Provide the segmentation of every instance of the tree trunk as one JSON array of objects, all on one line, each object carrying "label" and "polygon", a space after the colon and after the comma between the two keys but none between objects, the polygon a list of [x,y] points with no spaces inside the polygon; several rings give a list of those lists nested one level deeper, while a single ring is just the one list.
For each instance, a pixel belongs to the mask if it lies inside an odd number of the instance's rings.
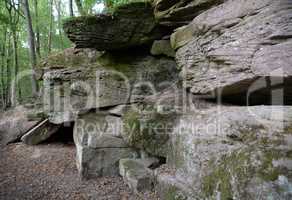
[{"label": "tree trunk", "polygon": [[56,2],[56,7],[57,11],[58,15],[57,13],[58,26],[59,40],[60,38],[61,49],[65,48],[64,47],[64,44],[62,34],[63,29],[62,28],[61,13],[61,0],[58,0],[58,2]]},{"label": "tree trunk", "polygon": [[87,13],[85,13],[82,5],[81,0],[75,0],[75,3],[78,9],[79,14],[81,15],[85,15]]},{"label": "tree trunk", "polygon": [[40,50],[41,46],[40,41],[40,33],[39,26],[38,11],[38,0],[34,0],[34,8],[35,12],[36,28],[36,51],[38,58],[41,58],[41,54]]},{"label": "tree trunk", "polygon": [[73,5],[73,0],[69,0],[69,7],[70,17],[73,17],[74,16]]},{"label": "tree trunk", "polygon": [[6,103],[5,92],[6,94],[5,87],[4,71],[5,66],[5,58],[6,52],[5,54],[5,49],[7,34],[7,30],[4,30],[3,45],[2,43],[1,54],[1,75],[0,73],[1,77],[1,105],[3,110],[4,110],[6,106]]},{"label": "tree trunk", "polygon": [[48,43],[48,53],[51,53],[52,46],[52,42],[53,28],[53,0],[50,0],[50,21],[49,28]]},{"label": "tree trunk", "polygon": [[5,92],[6,101],[5,103],[6,107],[10,107],[11,106],[10,97],[10,91],[11,75],[11,59],[10,55],[12,55],[11,48],[11,34],[9,34],[8,37],[8,41],[7,41],[8,43],[6,49],[6,80],[5,87],[6,85]]},{"label": "tree trunk", "polygon": [[[18,41],[17,34],[15,30],[13,30],[12,35],[13,44],[14,66],[14,75],[15,79],[17,78],[19,70],[18,53]],[[18,97],[20,100],[21,96],[21,88],[19,86],[17,81],[16,80],[14,87],[12,88],[11,95],[11,104],[12,106],[16,106],[17,102],[17,92],[15,91],[18,91]]]},{"label": "tree trunk", "polygon": [[38,93],[38,87],[35,75],[36,60],[35,43],[34,33],[32,25],[32,23],[29,6],[28,1],[29,0],[23,0],[24,12],[26,17],[28,34],[28,39],[30,56],[31,68],[33,72],[32,75],[32,93],[34,97],[36,97]]}]

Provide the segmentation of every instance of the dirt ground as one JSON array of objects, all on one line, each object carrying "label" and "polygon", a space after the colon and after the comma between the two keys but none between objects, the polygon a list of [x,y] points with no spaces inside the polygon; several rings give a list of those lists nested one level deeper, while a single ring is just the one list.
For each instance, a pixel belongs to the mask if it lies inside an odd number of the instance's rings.
[{"label": "dirt ground", "polygon": [[147,195],[143,198],[135,196],[131,193],[129,189],[123,182],[122,178],[102,178],[86,181],[81,181],[78,175],[75,163],[75,148],[73,143],[65,144],[61,143],[43,144],[35,146],[30,146],[20,143],[5,145],[0,145],[0,199],[3,200],[17,199],[21,200],[32,199],[67,199],[65,200],[76,199],[117,200],[154,199],[154,197],[150,197]]}]

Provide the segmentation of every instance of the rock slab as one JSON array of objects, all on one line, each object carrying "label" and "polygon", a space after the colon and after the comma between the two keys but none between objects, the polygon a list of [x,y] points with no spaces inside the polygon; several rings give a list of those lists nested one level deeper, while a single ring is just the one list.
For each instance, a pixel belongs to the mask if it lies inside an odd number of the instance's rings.
[{"label": "rock slab", "polygon": [[53,134],[57,133],[57,132],[61,126],[62,125],[59,125],[51,124],[48,119],[46,119],[42,121],[30,130],[24,135],[21,137],[21,141],[26,144],[29,145],[36,145],[50,138]]},{"label": "rock slab", "polygon": [[136,1],[120,6],[114,10],[113,14],[101,14],[94,16],[85,16],[68,19],[64,24],[64,30],[70,40],[75,43],[77,48],[94,48],[98,50],[114,50],[136,46],[150,43],[154,40],[162,37],[165,31],[157,25],[155,20],[152,7],[149,1]]}]

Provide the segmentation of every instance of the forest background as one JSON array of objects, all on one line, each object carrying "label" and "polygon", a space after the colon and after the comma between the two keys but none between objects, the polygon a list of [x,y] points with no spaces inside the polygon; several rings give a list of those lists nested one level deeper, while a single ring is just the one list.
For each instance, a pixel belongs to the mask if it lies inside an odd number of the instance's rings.
[{"label": "forest background", "polygon": [[[41,82],[38,82],[34,74],[28,72],[34,72],[39,62],[50,54],[56,53],[72,45],[65,35],[62,26],[63,21],[70,17],[85,15],[92,15],[108,11],[121,4],[127,3],[130,0],[0,0],[0,109],[4,110],[19,104],[33,102],[40,93]],[[21,75],[26,74],[18,81],[13,84],[13,80]]]}]

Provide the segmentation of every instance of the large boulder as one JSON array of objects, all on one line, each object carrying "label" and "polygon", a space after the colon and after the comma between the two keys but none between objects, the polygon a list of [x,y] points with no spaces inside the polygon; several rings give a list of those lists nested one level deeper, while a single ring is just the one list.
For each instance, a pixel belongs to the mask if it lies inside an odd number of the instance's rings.
[{"label": "large boulder", "polygon": [[136,151],[128,146],[125,141],[121,138],[121,133],[122,123],[120,117],[111,116],[104,113],[95,113],[91,113],[85,114],[79,117],[74,126],[74,141],[76,146],[77,152],[76,158],[77,166],[81,178],[87,179],[96,177],[105,176],[119,176],[119,160],[125,158],[136,158],[138,155]]},{"label": "large boulder", "polygon": [[102,54],[94,50],[87,49],[81,50],[75,49],[68,49],[63,52],[50,57],[47,61],[44,61],[40,67],[43,67],[41,75],[44,81],[44,95],[45,109],[49,116],[51,122],[58,124],[68,121],[74,121],[77,114],[81,111],[86,111],[92,109],[101,108],[119,105],[124,105],[130,102],[140,101],[146,96],[162,90],[168,87],[178,80],[178,71],[175,61],[169,58],[162,57],[156,58],[143,52],[124,52],[106,53]]},{"label": "large boulder", "polygon": [[224,1],[225,0],[171,0],[173,1],[165,0],[154,0],[153,5],[154,3],[154,11],[155,17],[159,22],[161,24],[165,26],[178,27],[184,25],[186,25],[198,15],[204,11],[214,6],[215,6]]},{"label": "large boulder", "polygon": [[0,143],[6,144],[9,143],[18,141],[25,133],[38,124],[39,120],[29,120],[27,116],[27,114],[31,112],[32,110],[23,106],[19,106],[10,110],[0,113]]},{"label": "large boulder", "polygon": [[150,1],[136,1],[125,4],[118,7],[110,14],[101,14],[94,16],[84,16],[67,19],[64,24],[64,30],[70,40],[75,43],[77,48],[94,48],[98,50],[113,50],[132,47],[151,43],[153,40],[161,38],[165,32],[161,27],[158,27],[154,17],[153,10]]},{"label": "large boulder", "polygon": [[291,103],[289,90],[291,90],[292,58],[292,45],[291,34],[292,30],[291,11],[291,1],[285,0],[274,1],[270,0],[257,1],[257,0],[230,0],[214,8],[208,10],[199,15],[188,25],[180,28],[171,36],[171,40],[173,48],[177,49],[176,58],[178,64],[182,71],[182,75],[186,82],[186,86],[192,93],[199,94],[208,94],[218,90],[222,96],[233,97],[249,94],[254,94],[254,104],[270,103],[265,100],[276,102],[273,104],[283,104],[280,100],[269,100],[271,89],[277,89],[282,88],[285,92],[284,100]]},{"label": "large boulder", "polygon": [[[292,182],[291,134],[292,108],[288,106],[261,106],[245,107],[218,105],[201,100],[196,97],[185,98],[189,105],[184,109],[179,109],[174,112],[168,107],[179,108],[180,104],[171,104],[170,96],[163,102],[158,99],[143,107],[150,107],[155,114],[151,114],[149,109],[142,109],[140,116],[134,118],[145,123],[144,119],[146,114],[148,123],[147,129],[152,129],[152,132],[163,134],[167,130],[168,136],[167,145],[162,145],[160,137],[153,137],[143,133],[143,129],[128,136],[136,142],[132,144],[137,148],[143,148],[155,155],[160,155],[161,149],[165,150],[164,155],[167,159],[167,165],[176,170],[173,174],[158,175],[158,188],[169,188],[166,190],[172,192],[172,196],[195,197],[201,199],[212,199],[216,198],[225,199],[257,199],[261,198],[282,199],[291,199],[292,192],[291,188]],[[156,121],[157,112],[165,116],[162,124],[172,124],[172,126],[156,126],[157,122],[153,125],[153,121]],[[151,149],[144,145],[150,143]],[[174,95],[173,102],[178,98]],[[168,117],[170,111],[172,118]],[[161,195],[167,195],[163,191]]]}]

